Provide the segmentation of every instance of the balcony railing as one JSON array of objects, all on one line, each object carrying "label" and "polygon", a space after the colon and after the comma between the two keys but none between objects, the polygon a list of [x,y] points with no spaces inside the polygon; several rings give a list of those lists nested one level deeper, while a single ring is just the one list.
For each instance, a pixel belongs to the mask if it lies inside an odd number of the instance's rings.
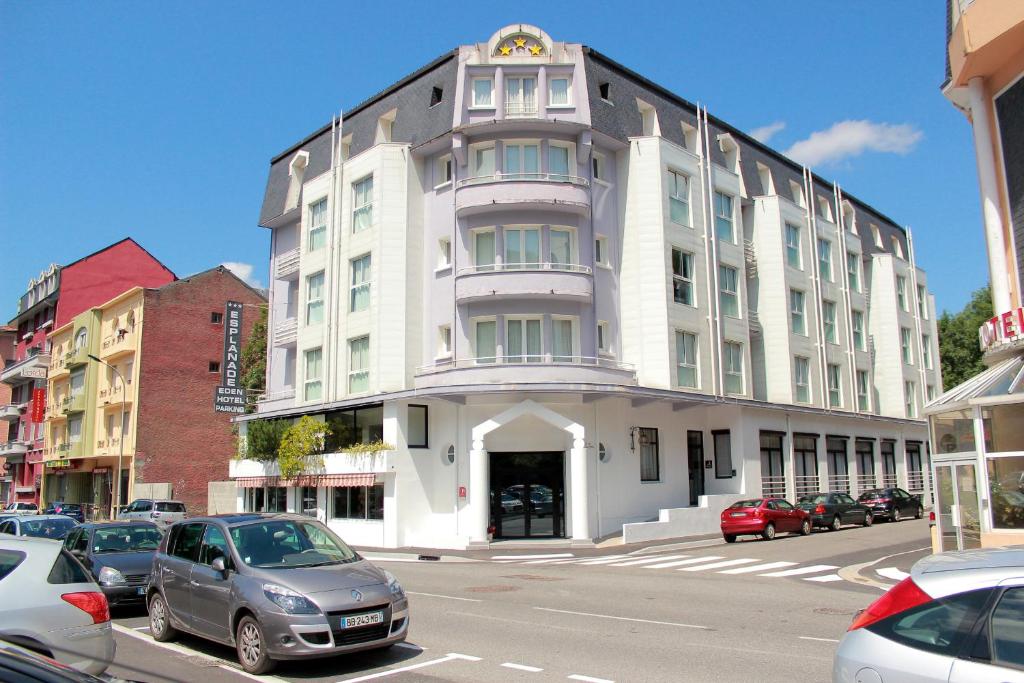
[{"label": "balcony railing", "polygon": [[925,489],[925,471],[908,471],[907,480],[907,488],[909,492],[916,493],[922,493]]},{"label": "balcony railing", "polygon": [[293,249],[282,253],[275,258],[275,277],[279,279],[285,279],[289,276],[298,272],[300,259],[300,251],[297,247]]},{"label": "balcony railing", "polygon": [[898,479],[896,473],[884,473],[881,479],[882,483],[882,487],[894,487],[898,486]]},{"label": "balcony railing", "polygon": [[457,188],[486,183],[515,181],[522,182],[545,182],[566,183],[584,186],[589,186],[589,179],[582,177],[559,173],[519,172],[503,173],[499,172],[489,175],[484,175],[461,179],[456,184]]},{"label": "balcony railing", "polygon": [[296,342],[297,336],[297,318],[285,318],[274,325],[273,344],[276,347],[286,346]]},{"label": "balcony railing", "polygon": [[877,488],[876,478],[874,474],[861,474],[856,477],[857,488],[857,492],[862,492],[866,490]]},{"label": "balcony railing", "polygon": [[291,388],[280,391],[267,393],[259,395],[256,400],[260,403],[294,399],[296,393],[294,388]]},{"label": "balcony railing", "polygon": [[101,345],[101,356],[108,357],[130,351],[134,351],[135,345],[135,337],[134,330],[116,334],[109,335],[102,340]]},{"label": "balcony railing", "polygon": [[817,475],[800,475],[794,477],[795,494],[797,497],[811,493],[815,493],[819,491],[819,480]]},{"label": "balcony railing", "polygon": [[533,262],[531,263],[500,263],[477,265],[460,268],[457,272],[457,276],[469,275],[490,272],[511,272],[550,271],[580,273],[590,275],[593,269],[586,265],[542,262]]},{"label": "balcony railing", "polygon": [[775,497],[786,498],[786,477],[781,476],[762,476],[762,496],[767,497]]},{"label": "balcony railing", "polygon": [[0,406],[0,420],[7,421],[18,421],[22,413],[22,406],[18,404],[5,404]]},{"label": "balcony railing", "polygon": [[538,115],[538,107],[536,102],[520,102],[506,101],[505,106],[505,118],[536,118]]},{"label": "balcony railing", "polygon": [[547,353],[535,355],[513,355],[490,357],[466,358],[446,360],[419,367],[416,371],[416,375],[423,375],[450,370],[472,368],[483,368],[506,365],[523,366],[539,366],[546,365],[575,366],[601,368],[631,372],[635,371],[633,364],[625,363],[602,357],[564,356]]},{"label": "balcony railing", "polygon": [[27,453],[29,449],[29,445],[28,442],[20,440],[11,440],[4,442],[0,442],[0,456],[8,456],[21,455]]},{"label": "balcony railing", "polygon": [[66,367],[70,368],[87,363],[89,361],[88,354],[88,346],[80,346],[72,349],[65,353],[64,358],[64,362]]},{"label": "balcony railing", "polygon": [[849,475],[830,475],[828,479],[828,487],[830,492],[835,492],[850,493],[850,479]]}]

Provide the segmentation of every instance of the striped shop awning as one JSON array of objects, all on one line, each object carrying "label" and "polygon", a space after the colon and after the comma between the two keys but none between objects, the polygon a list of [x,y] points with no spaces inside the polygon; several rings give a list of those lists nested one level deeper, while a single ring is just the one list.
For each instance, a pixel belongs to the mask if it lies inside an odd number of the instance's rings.
[{"label": "striped shop awning", "polygon": [[301,475],[292,479],[287,479],[275,476],[265,477],[240,477],[235,479],[236,485],[243,488],[281,487],[298,486],[329,487],[356,487],[371,486],[375,483],[376,475],[372,473],[354,474]]}]

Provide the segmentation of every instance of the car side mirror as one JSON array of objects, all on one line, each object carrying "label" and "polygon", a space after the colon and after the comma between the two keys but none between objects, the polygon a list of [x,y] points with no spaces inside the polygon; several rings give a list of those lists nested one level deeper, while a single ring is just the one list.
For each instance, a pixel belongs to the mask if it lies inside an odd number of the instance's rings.
[{"label": "car side mirror", "polygon": [[225,575],[227,571],[226,559],[222,556],[216,558],[211,562],[211,566],[213,570],[221,574],[221,575]]}]

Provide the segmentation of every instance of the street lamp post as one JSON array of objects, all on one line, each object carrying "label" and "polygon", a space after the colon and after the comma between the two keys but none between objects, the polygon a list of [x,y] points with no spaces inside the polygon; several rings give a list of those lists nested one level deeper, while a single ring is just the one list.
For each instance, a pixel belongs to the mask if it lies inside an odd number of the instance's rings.
[{"label": "street lamp post", "polygon": [[112,496],[110,518],[112,520],[116,519],[116,515],[117,507],[120,502],[121,492],[121,471],[123,455],[125,436],[124,430],[125,426],[125,412],[126,386],[124,379],[117,368],[104,361],[92,354],[87,354],[89,358],[105,366],[111,370],[121,382],[122,388],[122,395],[120,408],[121,416],[121,424],[119,438],[119,449],[116,475],[115,473],[114,495]]}]

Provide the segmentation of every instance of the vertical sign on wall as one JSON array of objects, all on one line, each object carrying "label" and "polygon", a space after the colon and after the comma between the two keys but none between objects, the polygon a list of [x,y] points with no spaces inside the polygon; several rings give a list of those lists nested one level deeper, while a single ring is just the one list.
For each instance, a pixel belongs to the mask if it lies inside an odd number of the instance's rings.
[{"label": "vertical sign on wall", "polygon": [[39,387],[34,387],[32,393],[32,404],[31,421],[37,424],[43,422],[45,417],[45,388]]},{"label": "vertical sign on wall", "polygon": [[226,304],[224,319],[224,342],[221,369],[221,384],[216,388],[215,399],[215,411],[241,414],[245,412],[246,400],[245,389],[239,385],[242,319],[243,303],[228,300]]}]

